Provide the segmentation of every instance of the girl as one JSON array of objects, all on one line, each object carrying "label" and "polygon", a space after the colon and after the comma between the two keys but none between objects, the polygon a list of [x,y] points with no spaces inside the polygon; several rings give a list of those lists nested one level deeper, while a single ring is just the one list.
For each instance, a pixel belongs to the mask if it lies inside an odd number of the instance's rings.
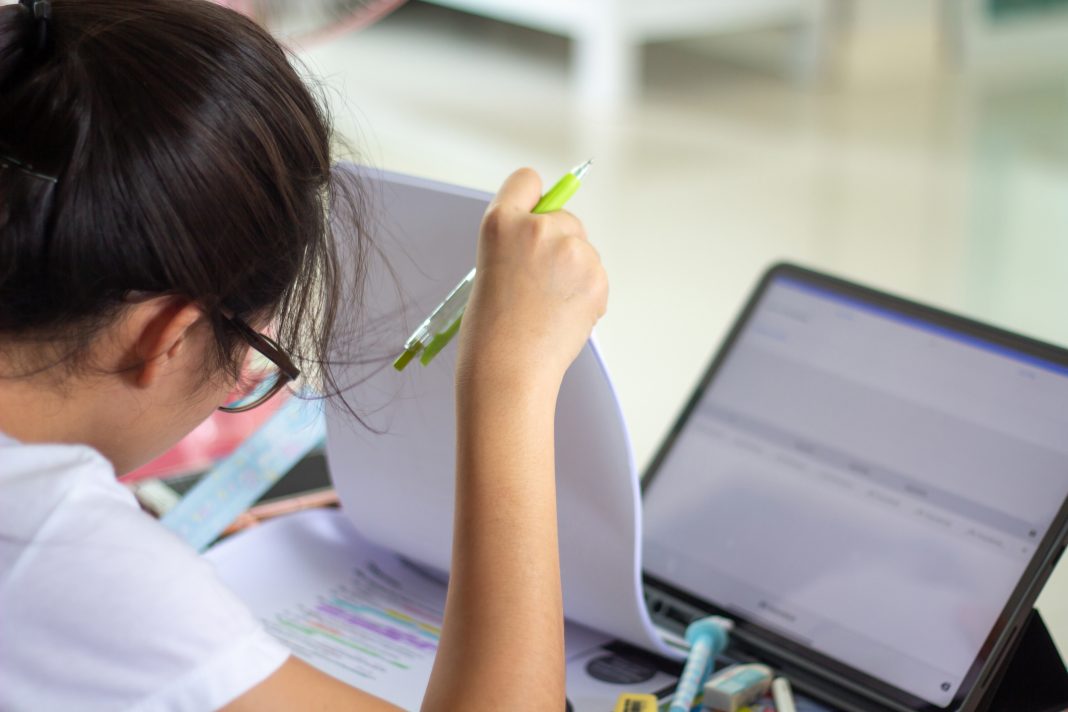
[{"label": "girl", "polygon": [[[340,305],[343,271],[360,266],[339,263],[326,209],[350,198],[331,178],[330,137],[323,113],[273,40],[249,20],[202,0],[54,0],[0,8],[0,710],[201,710],[388,709],[388,704],[330,678],[287,654],[193,552],[146,515],[115,478],[168,448],[217,408],[248,408],[276,389],[250,391],[241,369],[250,347],[276,362],[278,387],[298,370],[331,393],[332,381],[322,367]],[[455,543],[444,630],[424,706],[428,709],[561,709],[564,705],[562,615],[557,553],[553,458],[554,403],[564,372],[605,310],[607,286],[601,265],[579,222],[570,214],[530,215],[542,187],[532,170],[520,170],[506,180],[483,221],[478,248],[479,275],[459,342]]]}]

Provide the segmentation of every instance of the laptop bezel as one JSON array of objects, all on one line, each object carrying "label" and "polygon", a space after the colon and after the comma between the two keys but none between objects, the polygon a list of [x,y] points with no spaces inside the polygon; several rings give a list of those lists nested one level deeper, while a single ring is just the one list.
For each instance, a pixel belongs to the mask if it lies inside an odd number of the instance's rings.
[{"label": "laptop bezel", "polygon": [[[798,666],[826,682],[828,697],[836,697],[834,687],[849,691],[845,698],[857,693],[886,709],[922,712],[968,711],[978,708],[984,700],[991,681],[996,679],[1030,610],[1068,540],[1068,496],[1053,521],[995,623],[950,705],[941,708],[775,632],[766,626],[720,608],[716,603],[643,571],[646,586],[665,592],[702,611],[731,615],[738,622],[737,636],[789,666]],[[773,281],[784,278],[857,300],[920,321],[1068,368],[1068,350],[865,286],[790,263],[778,263],[764,273],[647,468],[642,479],[643,501],[671,450]]]}]

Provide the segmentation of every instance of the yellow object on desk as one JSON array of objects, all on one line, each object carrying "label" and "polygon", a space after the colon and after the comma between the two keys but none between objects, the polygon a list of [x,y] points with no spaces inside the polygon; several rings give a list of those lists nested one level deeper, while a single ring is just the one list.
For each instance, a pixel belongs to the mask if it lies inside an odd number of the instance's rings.
[{"label": "yellow object on desk", "polygon": [[653,694],[624,693],[620,695],[617,701],[614,712],[657,712],[658,708],[657,698]]}]

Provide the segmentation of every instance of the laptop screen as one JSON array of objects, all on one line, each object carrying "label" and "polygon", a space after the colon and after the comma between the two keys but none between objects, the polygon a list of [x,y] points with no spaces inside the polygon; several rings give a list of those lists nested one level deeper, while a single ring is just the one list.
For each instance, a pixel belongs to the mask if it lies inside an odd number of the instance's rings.
[{"label": "laptop screen", "polygon": [[644,498],[644,566],[647,573],[937,706],[950,705],[1045,534],[1068,496],[1068,367],[802,280],[780,275],[771,280],[667,450],[662,452]]}]

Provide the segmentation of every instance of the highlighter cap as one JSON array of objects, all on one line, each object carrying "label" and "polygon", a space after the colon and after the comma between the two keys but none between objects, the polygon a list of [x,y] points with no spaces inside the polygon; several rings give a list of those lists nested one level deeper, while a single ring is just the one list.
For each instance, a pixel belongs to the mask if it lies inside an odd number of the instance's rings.
[{"label": "highlighter cap", "polygon": [[685,639],[691,646],[698,640],[702,638],[708,640],[714,656],[723,652],[729,641],[729,632],[733,627],[733,622],[728,619],[717,616],[710,616],[690,622],[685,633]]},{"label": "highlighter cap", "polygon": [[753,703],[766,693],[771,684],[772,671],[768,666],[760,664],[743,664],[732,666],[719,672],[706,682],[703,688],[703,700],[705,708],[729,712],[744,709],[744,705]]}]

